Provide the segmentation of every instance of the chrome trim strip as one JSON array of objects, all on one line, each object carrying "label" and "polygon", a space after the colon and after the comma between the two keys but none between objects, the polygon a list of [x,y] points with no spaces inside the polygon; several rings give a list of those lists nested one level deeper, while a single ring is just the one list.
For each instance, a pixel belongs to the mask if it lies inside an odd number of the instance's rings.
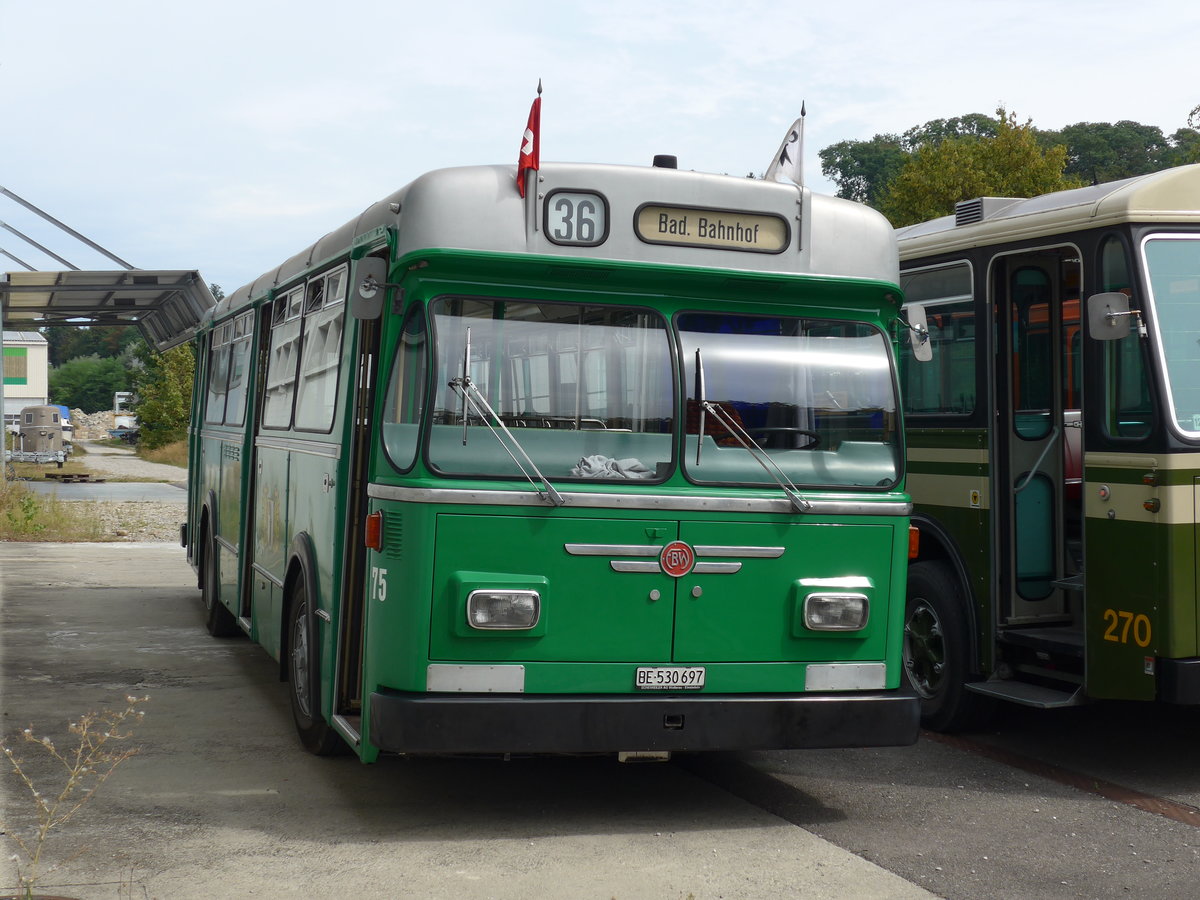
[{"label": "chrome trim strip", "polygon": [[239,555],[239,550],[238,546],[227,539],[218,534],[214,536],[214,540],[225,550],[236,556]]},{"label": "chrome trim strip", "polygon": [[662,550],[662,545],[632,545],[588,544],[568,543],[564,545],[564,549],[568,554],[576,556],[632,556],[643,557],[658,556]]},{"label": "chrome trim strip", "polygon": [[331,623],[332,619],[331,614],[326,610],[317,608],[314,612],[314,615],[327,623]]},{"label": "chrome trim strip", "polygon": [[342,715],[334,715],[331,720],[334,727],[357,748],[361,743],[361,736],[358,730]]},{"label": "chrome trim strip", "polygon": [[689,574],[733,574],[739,572],[742,566],[742,562],[709,562],[699,561],[694,564],[693,568]]},{"label": "chrome trim strip", "polygon": [[785,547],[747,546],[719,545],[695,545],[693,548],[697,556],[713,556],[747,558],[780,558],[785,552]]},{"label": "chrome trim strip", "polygon": [[256,562],[252,564],[252,571],[266,579],[278,588],[284,588],[284,582],[279,578]]},{"label": "chrome trim strip", "polygon": [[[843,516],[905,517],[912,514],[912,502],[895,500],[809,500],[811,509],[804,515],[797,514],[788,499],[665,495],[567,492],[560,491],[568,507],[607,509],[631,509],[657,511],[684,511],[787,514],[800,520],[814,515]],[[367,490],[368,496],[375,499],[422,503],[544,507],[545,503],[536,492],[483,490],[454,488],[418,488],[395,485],[369,484]]]},{"label": "chrome trim strip", "polygon": [[613,560],[609,562],[611,567],[615,572],[638,573],[657,573],[661,572],[660,564],[656,561],[635,561]]},{"label": "chrome trim strip", "polygon": [[260,435],[254,441],[255,448],[264,448],[290,450],[311,455],[322,456],[340,460],[342,449],[340,444],[286,437],[273,437]]},{"label": "chrome trim strip", "polygon": [[242,428],[238,427],[235,431],[219,431],[205,427],[199,431],[199,438],[207,440],[216,440],[226,444],[241,445],[243,442]]}]

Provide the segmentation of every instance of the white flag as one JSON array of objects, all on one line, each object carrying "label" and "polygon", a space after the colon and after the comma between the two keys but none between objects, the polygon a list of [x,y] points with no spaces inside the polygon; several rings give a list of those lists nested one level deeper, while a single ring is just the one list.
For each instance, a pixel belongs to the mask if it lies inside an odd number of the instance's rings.
[{"label": "white flag", "polygon": [[802,186],[803,123],[804,113],[793,123],[765,174],[765,179],[786,183],[790,182]]}]

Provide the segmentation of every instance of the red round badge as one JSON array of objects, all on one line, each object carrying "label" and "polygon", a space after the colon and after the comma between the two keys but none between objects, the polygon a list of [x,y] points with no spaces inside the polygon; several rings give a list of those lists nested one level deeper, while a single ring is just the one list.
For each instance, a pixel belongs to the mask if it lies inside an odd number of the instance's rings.
[{"label": "red round badge", "polygon": [[664,547],[659,558],[660,565],[663,571],[670,576],[678,578],[686,575],[691,571],[695,562],[695,555],[692,547],[682,541],[673,541]]}]

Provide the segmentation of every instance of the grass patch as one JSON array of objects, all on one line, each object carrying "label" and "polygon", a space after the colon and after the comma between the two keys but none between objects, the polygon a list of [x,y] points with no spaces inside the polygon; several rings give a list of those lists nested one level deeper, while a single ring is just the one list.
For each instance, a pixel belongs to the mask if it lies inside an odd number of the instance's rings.
[{"label": "grass patch", "polygon": [[113,536],[106,534],[95,503],[59,501],[56,497],[36,494],[18,482],[0,481],[0,540],[15,541],[71,542],[86,541],[92,542],[114,540]]},{"label": "grass patch", "polygon": [[137,450],[138,456],[149,462],[178,466],[182,468],[188,468],[188,445],[186,441],[177,441],[152,449],[146,449],[139,446]]}]

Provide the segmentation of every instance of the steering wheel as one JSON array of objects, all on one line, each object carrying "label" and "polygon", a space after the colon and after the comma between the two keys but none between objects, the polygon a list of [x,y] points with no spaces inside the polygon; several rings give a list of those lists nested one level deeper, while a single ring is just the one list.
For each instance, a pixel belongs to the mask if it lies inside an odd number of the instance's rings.
[{"label": "steering wheel", "polygon": [[[797,427],[782,426],[778,427],[764,427],[748,429],[748,433],[757,439],[760,434],[765,438],[769,438],[775,435],[802,435],[811,439],[809,443],[791,449],[799,449],[812,450],[817,448],[821,441],[821,435],[814,431]],[[767,441],[767,445],[770,449],[771,442]]]}]

